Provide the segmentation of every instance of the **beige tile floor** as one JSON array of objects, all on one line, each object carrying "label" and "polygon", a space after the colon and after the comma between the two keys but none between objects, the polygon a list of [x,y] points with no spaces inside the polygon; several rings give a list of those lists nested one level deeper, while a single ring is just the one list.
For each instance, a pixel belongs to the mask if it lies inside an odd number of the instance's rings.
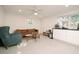
[{"label": "beige tile floor", "polygon": [[74,54],[72,53],[76,54],[74,53],[78,54],[79,52],[79,46],[71,45],[73,44],[65,43],[65,42],[54,39],[49,39],[48,37],[42,36],[40,37],[42,38],[37,38],[35,42],[35,40],[29,40],[28,43],[26,38],[24,39],[23,40],[21,44],[16,46],[10,47],[9,46],[8,50],[4,49],[6,48],[0,47],[0,54],[48,54],[46,53],[50,54],[54,54],[52,53],[56,54],[59,53],[57,54],[65,53]]}]

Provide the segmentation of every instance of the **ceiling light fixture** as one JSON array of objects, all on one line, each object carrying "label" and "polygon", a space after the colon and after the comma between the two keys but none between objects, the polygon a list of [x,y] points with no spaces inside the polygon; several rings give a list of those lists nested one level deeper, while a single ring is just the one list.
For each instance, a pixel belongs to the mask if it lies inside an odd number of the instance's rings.
[{"label": "ceiling light fixture", "polygon": [[65,7],[69,7],[69,5],[65,5]]},{"label": "ceiling light fixture", "polygon": [[36,13],[35,11],[34,15],[38,15],[37,11]]},{"label": "ceiling light fixture", "polygon": [[17,11],[22,12],[22,10],[20,9]]},{"label": "ceiling light fixture", "polygon": [[37,9],[33,10],[37,12],[38,10]]},{"label": "ceiling light fixture", "polygon": [[39,9],[35,8],[34,13],[34,15],[38,15],[38,10]]}]

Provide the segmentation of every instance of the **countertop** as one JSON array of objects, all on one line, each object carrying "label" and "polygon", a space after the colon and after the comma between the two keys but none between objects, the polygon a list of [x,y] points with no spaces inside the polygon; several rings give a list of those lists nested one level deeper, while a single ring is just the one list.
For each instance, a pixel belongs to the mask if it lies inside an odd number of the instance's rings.
[{"label": "countertop", "polygon": [[65,30],[72,30],[79,31],[79,29],[68,29],[56,28],[52,28],[54,29]]}]

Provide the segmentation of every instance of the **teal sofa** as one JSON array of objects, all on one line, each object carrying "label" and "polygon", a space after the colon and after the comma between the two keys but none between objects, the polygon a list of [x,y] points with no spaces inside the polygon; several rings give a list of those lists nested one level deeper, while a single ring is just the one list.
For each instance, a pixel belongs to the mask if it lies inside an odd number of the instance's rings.
[{"label": "teal sofa", "polygon": [[16,45],[21,43],[22,39],[22,35],[18,32],[15,32],[10,34],[9,31],[10,27],[8,26],[2,26],[4,27],[0,27],[0,45],[6,47],[4,48],[8,48],[10,46]]}]

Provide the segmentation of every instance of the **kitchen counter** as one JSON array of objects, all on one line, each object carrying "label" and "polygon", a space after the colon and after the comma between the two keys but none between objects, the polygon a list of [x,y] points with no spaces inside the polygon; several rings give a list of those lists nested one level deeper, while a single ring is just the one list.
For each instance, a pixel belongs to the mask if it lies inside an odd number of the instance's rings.
[{"label": "kitchen counter", "polygon": [[53,38],[56,39],[64,41],[72,44],[77,45],[79,46],[79,30],[75,29],[53,29]]},{"label": "kitchen counter", "polygon": [[65,30],[70,30],[75,31],[73,30],[78,31],[79,31],[79,29],[68,29],[56,28],[52,28],[54,29]]}]

